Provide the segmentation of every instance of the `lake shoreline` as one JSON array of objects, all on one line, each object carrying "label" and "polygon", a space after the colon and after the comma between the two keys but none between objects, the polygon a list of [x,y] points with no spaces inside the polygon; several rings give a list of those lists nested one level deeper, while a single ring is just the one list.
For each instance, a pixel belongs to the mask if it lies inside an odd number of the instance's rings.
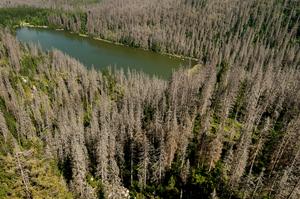
[{"label": "lake shoreline", "polygon": [[198,62],[198,59],[196,58],[180,55],[168,53],[160,52],[155,52],[148,49],[142,48],[137,48],[133,47],[117,42],[112,41],[107,39],[104,39],[100,37],[91,36],[87,34],[78,33],[70,31],[60,28],[52,28],[48,26],[44,26],[34,25],[27,22],[21,22],[19,25],[14,28],[19,28],[26,27],[31,28],[37,28],[53,30],[58,31],[66,31],[70,33],[70,34],[74,34],[80,37],[89,38],[95,40],[101,41],[112,44],[116,45],[129,47],[131,48],[140,49],[146,51],[157,53],[163,55],[181,59],[182,60],[189,60]]},{"label": "lake shoreline", "polygon": [[38,43],[43,51],[50,51],[53,49],[59,50],[75,58],[88,68],[93,67],[99,69],[104,69],[108,66],[114,66],[126,70],[128,69],[138,71],[142,71],[147,74],[154,75],[163,79],[171,78],[170,77],[173,71],[181,67],[188,68],[193,66],[198,62],[187,59],[182,60],[182,59],[175,57],[167,56],[160,53],[156,53],[148,50],[141,50],[141,48],[132,48],[121,45],[117,45],[109,41],[104,41],[100,38],[92,38],[85,35],[61,30],[52,28],[47,29],[44,25],[40,28],[30,28],[33,26],[25,27],[24,26],[16,29],[16,36],[21,43]]}]

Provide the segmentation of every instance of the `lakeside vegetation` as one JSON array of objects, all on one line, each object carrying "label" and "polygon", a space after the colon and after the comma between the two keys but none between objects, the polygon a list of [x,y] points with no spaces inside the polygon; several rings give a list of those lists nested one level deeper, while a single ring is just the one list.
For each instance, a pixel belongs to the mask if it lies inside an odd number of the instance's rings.
[{"label": "lakeside vegetation", "polygon": [[[289,41],[298,45],[300,42],[300,30],[297,16],[300,16],[300,3],[296,1],[284,0],[286,1],[273,1],[267,4],[263,1],[259,3],[253,0],[247,3],[229,7],[220,11],[220,13],[213,12],[207,3],[202,5],[187,1],[183,3],[179,0],[172,0],[177,3],[173,3],[171,7],[168,3],[161,2],[161,8],[152,8],[155,2],[143,2],[149,6],[138,9],[139,2],[136,0],[126,0],[133,2],[127,4],[123,2],[113,1],[106,1],[90,6],[82,7],[69,1],[71,7],[63,9],[54,7],[55,3],[47,8],[19,7],[2,8],[3,18],[1,24],[8,26],[12,23],[18,27],[23,21],[34,26],[45,26],[55,29],[62,29],[82,35],[136,48],[140,48],[164,54],[185,58],[192,58],[196,60],[206,60],[208,51],[211,46],[219,47],[228,43],[232,35],[238,35],[239,37],[250,36],[247,32],[253,35],[252,42],[256,42],[260,38],[264,38],[265,45],[277,45],[276,41],[280,41],[287,31],[294,36]],[[212,17],[212,21],[200,21],[197,19],[204,19]],[[153,9],[160,15],[152,17]],[[272,12],[278,16],[272,18],[268,17]],[[181,10],[181,13],[174,12],[174,10]],[[172,27],[172,21],[177,22]],[[216,2],[211,2],[212,7]],[[104,13],[109,13],[105,16],[102,16]],[[123,20],[120,16],[126,16]],[[276,24],[276,26],[269,26],[272,24]],[[239,10],[244,10],[244,12],[239,12]],[[116,15],[111,15],[111,13],[116,13]],[[218,21],[213,19],[218,17]],[[236,16],[232,15],[236,12]],[[94,24],[98,24],[95,28]]]},{"label": "lakeside vegetation", "polygon": [[297,1],[283,0],[218,1],[170,0],[159,1],[133,0],[106,0],[90,7],[71,8],[57,15],[52,15],[54,8],[0,8],[0,24],[11,28],[23,21],[30,21],[33,25],[60,27],[73,32],[101,37],[114,41],[159,52],[177,53],[200,58],[199,64],[191,70],[181,69],[173,73],[169,80],[163,80],[133,71],[107,70],[103,72],[88,70],[74,59],[58,51],[45,53],[34,46],[25,46],[19,43],[9,31],[1,29],[0,36],[0,198],[20,197],[27,198],[102,198],[254,198],[300,198],[300,87],[299,6]]},{"label": "lakeside vegetation", "polygon": [[[50,23],[49,20],[54,16],[59,16],[63,13],[67,13],[66,15],[71,18],[73,17],[75,18],[78,13],[82,13],[81,15],[85,15],[81,12],[83,11],[69,12],[61,10],[38,8],[28,7],[23,7],[0,8],[0,15],[1,19],[0,22],[0,26],[4,27],[8,27],[11,29],[15,30],[18,28],[22,27],[43,28],[47,28],[57,30],[65,30],[77,34],[82,37],[88,37],[117,45],[121,45],[138,48],[138,46],[132,46],[125,42],[111,40],[108,38],[92,35],[88,33],[85,27],[81,27],[80,31],[76,30],[75,32],[67,27],[61,24],[54,23]],[[190,59],[195,61],[199,60],[197,58],[193,58],[188,56],[181,55],[164,52],[158,52],[158,53],[166,55],[183,59]],[[143,48],[143,50],[148,50],[150,49]],[[81,19],[85,17],[81,17],[80,21]],[[86,24],[83,25],[86,26]]]},{"label": "lakeside vegetation", "polygon": [[38,26],[43,26],[48,25],[48,17],[51,12],[50,10],[41,8],[36,8],[28,7],[24,6],[26,7],[6,8],[0,8],[0,25],[2,25],[2,27],[9,27],[11,28],[19,26],[22,22],[30,22],[30,24]]}]

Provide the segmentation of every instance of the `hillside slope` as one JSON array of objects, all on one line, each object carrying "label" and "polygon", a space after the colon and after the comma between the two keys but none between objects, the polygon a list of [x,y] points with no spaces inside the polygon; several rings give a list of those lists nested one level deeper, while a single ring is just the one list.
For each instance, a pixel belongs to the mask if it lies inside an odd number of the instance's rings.
[{"label": "hillside slope", "polygon": [[126,73],[109,69],[102,72],[87,69],[75,60],[57,51],[46,54],[33,46],[24,46],[19,44],[10,33],[2,30],[0,34],[0,150],[1,168],[0,173],[1,197],[17,197],[38,198],[46,195],[50,198],[83,198],[116,197],[123,198],[128,196],[128,189],[131,196],[139,197],[172,198],[300,198],[300,178],[300,75],[299,71],[300,55],[295,46],[287,45],[277,50],[267,48],[261,42],[222,46],[221,50],[211,52],[211,60],[198,66],[192,70],[180,70],[174,73],[169,82],[131,71]]}]

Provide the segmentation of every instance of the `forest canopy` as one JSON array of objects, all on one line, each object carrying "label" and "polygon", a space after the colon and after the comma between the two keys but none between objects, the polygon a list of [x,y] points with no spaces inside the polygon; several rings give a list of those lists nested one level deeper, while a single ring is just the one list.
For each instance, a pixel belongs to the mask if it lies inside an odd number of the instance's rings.
[{"label": "forest canopy", "polygon": [[[0,23],[3,27],[0,32],[0,198],[41,198],[46,195],[50,198],[267,198],[300,198],[300,53],[299,2],[290,0],[251,0],[247,1],[233,0],[224,1],[186,0],[108,0],[87,2],[30,0],[26,1],[4,1],[0,2]],[[176,70],[168,80],[151,77],[141,72],[117,70],[110,68],[104,71],[89,70],[76,60],[56,50],[44,52],[36,46],[19,43],[11,31],[21,20],[35,25],[52,27],[102,38],[139,48],[197,58],[199,63],[192,68]],[[29,7],[16,7],[25,4]]]}]

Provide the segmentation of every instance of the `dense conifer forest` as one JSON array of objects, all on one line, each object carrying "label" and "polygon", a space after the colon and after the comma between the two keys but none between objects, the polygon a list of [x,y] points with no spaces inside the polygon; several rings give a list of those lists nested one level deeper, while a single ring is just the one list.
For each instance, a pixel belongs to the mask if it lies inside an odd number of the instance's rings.
[{"label": "dense conifer forest", "polygon": [[[0,6],[0,198],[205,198],[261,198],[296,199],[300,197],[300,2],[292,0],[210,0],[108,0],[96,1],[58,0],[54,1],[32,0],[2,0]],[[74,59],[56,50],[44,52],[36,46],[18,43],[13,32],[22,22],[53,28],[62,28],[69,31],[158,52],[197,58],[199,63],[191,68],[182,68],[174,72],[169,80],[164,80],[131,70],[116,70],[112,66],[102,71],[90,70]]]}]

